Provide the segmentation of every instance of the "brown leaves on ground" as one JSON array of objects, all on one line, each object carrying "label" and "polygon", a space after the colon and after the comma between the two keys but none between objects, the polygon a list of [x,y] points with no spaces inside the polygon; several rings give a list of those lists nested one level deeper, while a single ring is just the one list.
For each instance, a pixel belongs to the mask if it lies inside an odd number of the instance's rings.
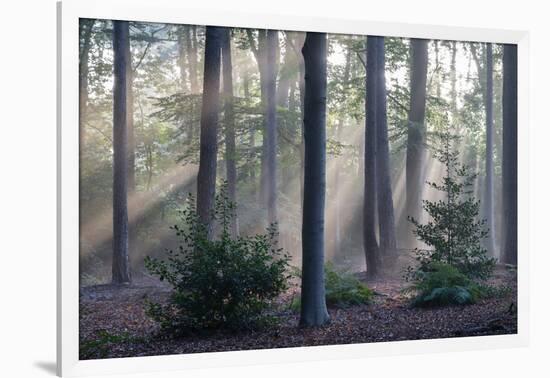
[{"label": "brown leaves on ground", "polygon": [[327,326],[315,329],[298,328],[299,315],[289,310],[287,306],[296,289],[291,290],[282,297],[277,314],[280,323],[271,329],[241,333],[218,332],[206,335],[174,339],[164,339],[157,337],[158,325],[145,315],[145,304],[147,300],[164,302],[169,296],[169,287],[160,286],[153,281],[143,281],[130,286],[116,286],[107,285],[82,288],[80,299],[80,359],[160,355],[308,346],[456,337],[517,333],[515,274],[500,268],[491,283],[512,287],[511,292],[502,297],[483,300],[474,305],[427,309],[411,308],[409,299],[401,291],[407,285],[398,279],[387,279],[368,282],[369,287],[377,293],[373,303],[341,309],[335,308],[328,309],[332,320]]}]

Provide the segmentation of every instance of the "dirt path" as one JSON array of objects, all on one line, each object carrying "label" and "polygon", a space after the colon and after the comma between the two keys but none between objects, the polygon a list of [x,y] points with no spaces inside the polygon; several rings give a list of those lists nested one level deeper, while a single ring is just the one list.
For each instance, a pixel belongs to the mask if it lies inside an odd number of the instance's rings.
[{"label": "dirt path", "polygon": [[105,285],[82,288],[80,299],[80,338],[81,342],[80,359],[87,359],[223,351],[339,344],[488,335],[517,333],[517,320],[513,305],[516,301],[515,275],[500,267],[492,280],[492,284],[509,286],[512,290],[503,297],[484,300],[474,305],[433,309],[410,308],[408,299],[401,293],[406,284],[396,277],[367,283],[377,293],[373,303],[344,309],[330,308],[331,324],[319,329],[298,329],[298,315],[287,309],[285,305],[295,293],[296,288],[291,289],[281,299],[279,314],[280,324],[274,328],[266,331],[234,334],[220,332],[213,335],[172,340],[160,339],[154,336],[159,327],[145,315],[144,306],[147,300],[164,301],[169,297],[169,287],[161,286],[152,279],[143,279],[131,286],[116,287]]}]

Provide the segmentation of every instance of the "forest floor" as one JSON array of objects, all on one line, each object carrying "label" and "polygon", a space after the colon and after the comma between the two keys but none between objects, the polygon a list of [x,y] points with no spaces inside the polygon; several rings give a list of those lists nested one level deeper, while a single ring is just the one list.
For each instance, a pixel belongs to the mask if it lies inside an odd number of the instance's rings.
[{"label": "forest floor", "polygon": [[[329,308],[331,323],[319,329],[303,329],[298,327],[299,314],[289,309],[289,304],[298,291],[294,286],[279,299],[277,314],[279,324],[267,330],[240,333],[218,332],[212,334],[175,339],[157,337],[158,325],[147,316],[144,311],[146,301],[162,302],[168,299],[169,287],[159,285],[158,281],[147,277],[142,278],[130,286],[97,285],[80,288],[80,359],[88,359],[210,352],[258,349],[391,341],[505,334],[517,334],[517,322],[516,301],[517,295],[516,274],[498,266],[490,284],[511,289],[498,298],[484,299],[473,305],[424,309],[410,307],[411,301],[403,291],[408,284],[398,277],[365,282],[376,294],[372,303],[345,308]],[[364,281],[364,274],[358,273],[359,277]]]}]

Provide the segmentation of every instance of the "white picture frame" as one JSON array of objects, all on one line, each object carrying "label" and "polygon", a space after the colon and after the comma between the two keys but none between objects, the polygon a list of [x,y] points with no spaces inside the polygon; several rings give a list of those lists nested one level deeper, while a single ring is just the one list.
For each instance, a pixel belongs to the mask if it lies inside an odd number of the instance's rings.
[{"label": "white picture frame", "polygon": [[[528,232],[528,141],[529,125],[528,114],[529,34],[524,31],[503,30],[394,23],[387,23],[331,18],[313,18],[305,16],[288,16],[283,14],[217,11],[185,7],[185,3],[175,0],[112,0],[108,1],[65,1],[58,3],[58,108],[57,161],[58,167],[57,190],[58,202],[57,311],[57,373],[62,376],[73,376],[179,370],[206,367],[220,367],[283,362],[336,359],[361,358],[372,356],[474,350],[524,346],[528,344],[529,291],[528,280],[529,259]],[[230,352],[221,352],[79,361],[79,266],[78,262],[79,234],[79,168],[78,120],[78,18],[95,18],[205,25],[230,26],[369,35],[375,35],[518,44],[518,230],[519,234],[518,269],[518,333],[512,335],[473,337],[360,344]]]}]

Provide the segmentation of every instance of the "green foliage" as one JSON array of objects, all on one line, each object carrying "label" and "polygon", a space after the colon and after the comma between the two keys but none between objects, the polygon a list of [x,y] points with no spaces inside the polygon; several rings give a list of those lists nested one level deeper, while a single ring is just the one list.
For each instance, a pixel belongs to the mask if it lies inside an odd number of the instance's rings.
[{"label": "green foliage", "polygon": [[[365,304],[371,302],[374,292],[351,273],[343,271],[339,271],[330,263],[326,263],[324,268],[326,301],[327,305],[330,306],[343,308],[355,305]],[[297,312],[300,308],[300,297],[295,297],[291,304],[291,308]]]},{"label": "green foliage", "polygon": [[[456,139],[449,131],[438,134],[442,146],[436,149],[435,156],[446,167],[446,173],[441,184],[433,183],[427,183],[433,188],[443,193],[446,198],[433,201],[423,201],[423,208],[429,216],[430,220],[423,224],[411,217],[408,218],[415,226],[414,234],[431,249],[427,250],[415,249],[416,257],[419,263],[417,271],[429,271],[428,266],[433,262],[441,262],[452,266],[462,273],[471,278],[487,279],[491,274],[495,264],[495,260],[487,256],[487,252],[482,245],[482,240],[489,234],[485,226],[486,221],[479,219],[480,203],[473,196],[470,188],[476,176],[470,173],[467,167],[458,162],[458,154],[451,145]],[[414,278],[415,269],[409,267],[408,276]]]},{"label": "green foliage", "polygon": [[147,257],[144,265],[150,272],[171,285],[173,290],[168,304],[150,303],[147,312],[153,319],[160,323],[162,329],[176,335],[198,330],[225,328],[235,330],[255,328],[264,325],[271,320],[264,314],[272,300],[287,288],[287,270],[289,257],[276,247],[277,234],[274,226],[268,228],[267,233],[250,236],[231,237],[230,226],[234,216],[234,204],[228,201],[225,183],[216,197],[216,205],[212,218],[221,228],[219,238],[208,239],[205,225],[200,222],[195,209],[195,205],[192,195],[180,213],[181,223],[173,227],[180,241],[178,251],[169,251],[166,261]]},{"label": "green foliage", "polygon": [[130,336],[128,333],[114,334],[104,330],[100,330],[95,338],[81,342],[79,352],[81,359],[100,359],[109,357],[109,353],[112,348],[113,347],[120,344],[136,343],[144,340],[140,338]]},{"label": "green foliage", "polygon": [[454,305],[465,305],[475,303],[483,294],[482,288],[461,272],[457,268],[445,263],[437,262],[433,262],[423,267],[425,268],[417,273],[417,279],[414,288],[418,293],[413,302],[413,306],[424,307]]}]

